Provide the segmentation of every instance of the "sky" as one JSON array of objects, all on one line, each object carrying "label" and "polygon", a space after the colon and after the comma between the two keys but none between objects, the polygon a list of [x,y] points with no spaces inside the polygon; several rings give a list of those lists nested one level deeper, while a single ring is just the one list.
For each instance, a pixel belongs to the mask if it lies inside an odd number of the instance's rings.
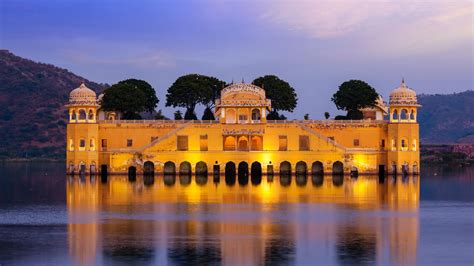
[{"label": "sky", "polygon": [[[360,79],[369,83],[388,101],[389,92],[400,84],[402,78],[419,93],[429,94],[458,92],[473,89],[474,69],[474,0],[286,0],[203,0],[199,1],[177,0],[107,0],[0,0],[0,48],[9,50],[19,56],[56,65],[96,82],[112,84],[127,78],[136,78],[148,81],[155,89],[160,100],[158,108],[171,117],[174,109],[164,106],[166,91],[179,76],[192,73],[214,76],[227,82],[250,82],[261,75],[274,74],[287,81],[294,87],[298,95],[298,105],[293,113],[284,113],[291,119],[300,119],[308,112],[313,119],[321,119],[328,110],[332,116],[343,113],[337,110],[330,99],[341,83],[351,79]],[[200,117],[202,109],[197,109]]]}]

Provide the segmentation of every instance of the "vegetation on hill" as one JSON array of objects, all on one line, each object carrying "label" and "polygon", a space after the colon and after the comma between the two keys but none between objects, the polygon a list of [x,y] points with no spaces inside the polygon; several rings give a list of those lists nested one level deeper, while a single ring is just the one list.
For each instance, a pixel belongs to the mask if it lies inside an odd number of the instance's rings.
[{"label": "vegetation on hill", "polygon": [[65,153],[65,138],[67,111],[64,106],[71,90],[77,87],[84,81],[88,87],[97,92],[101,91],[107,86],[89,81],[68,71],[49,64],[44,64],[21,58],[5,50],[0,50],[0,158],[29,158],[34,157],[63,158]]},{"label": "vegetation on hill", "polygon": [[474,91],[465,91],[465,92],[443,95],[418,95],[418,101],[422,106],[419,111],[418,118],[420,125],[420,134],[422,143],[474,143]]}]

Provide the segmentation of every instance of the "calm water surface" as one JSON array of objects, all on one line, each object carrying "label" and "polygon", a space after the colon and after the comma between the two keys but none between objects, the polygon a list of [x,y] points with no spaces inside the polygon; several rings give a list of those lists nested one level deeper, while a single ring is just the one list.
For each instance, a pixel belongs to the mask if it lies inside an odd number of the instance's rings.
[{"label": "calm water surface", "polygon": [[222,176],[218,183],[212,176],[188,179],[157,176],[152,180],[138,176],[135,181],[129,181],[127,177],[114,176],[105,181],[98,177],[66,177],[63,163],[2,163],[0,167],[0,265],[20,264],[25,265],[58,264],[88,265],[154,264],[164,265],[197,264],[259,265],[263,264],[360,265],[474,265],[474,168],[455,169],[423,168],[421,177],[379,179],[375,177],[344,178],[340,179],[329,176],[323,178],[299,177],[255,180],[231,185]]}]

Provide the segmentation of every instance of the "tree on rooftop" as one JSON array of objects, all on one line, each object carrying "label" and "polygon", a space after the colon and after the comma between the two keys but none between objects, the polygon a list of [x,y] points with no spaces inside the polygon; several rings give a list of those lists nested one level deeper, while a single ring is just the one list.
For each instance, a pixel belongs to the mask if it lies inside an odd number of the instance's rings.
[{"label": "tree on rooftop", "polygon": [[196,105],[201,104],[205,105],[207,107],[212,108],[215,101],[220,95],[220,92],[226,83],[216,78],[197,74],[189,74],[179,77],[168,90],[166,97],[166,106],[183,107],[187,109],[186,114],[190,117],[195,116],[195,109]]},{"label": "tree on rooftop", "polygon": [[345,82],[340,85],[338,90],[333,96],[331,100],[333,101],[338,109],[346,111],[347,115],[346,119],[362,119],[363,117],[362,113],[359,109],[375,106],[376,100],[378,98],[378,94],[375,89],[365,82],[360,80],[350,80]]},{"label": "tree on rooftop", "polygon": [[134,79],[128,79],[119,82],[106,89],[101,100],[101,109],[107,111],[117,111],[122,113],[122,119],[141,119],[139,112],[152,112],[156,107],[159,101],[152,86],[145,81]]},{"label": "tree on rooftop", "polygon": [[274,75],[265,75],[267,76],[260,77],[254,80],[251,84],[261,87],[265,90],[266,97],[272,101],[272,109],[277,112],[281,110],[291,112],[295,109],[298,100],[297,95],[293,87],[287,82]]}]

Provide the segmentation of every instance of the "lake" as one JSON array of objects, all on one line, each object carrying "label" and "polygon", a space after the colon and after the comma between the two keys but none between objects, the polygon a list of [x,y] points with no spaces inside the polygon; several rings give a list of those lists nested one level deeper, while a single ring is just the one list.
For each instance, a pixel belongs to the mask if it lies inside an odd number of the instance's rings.
[{"label": "lake", "polygon": [[116,265],[135,264],[183,265],[196,264],[257,265],[268,264],[339,265],[474,265],[474,168],[449,169],[436,167],[422,167],[421,176],[378,179],[374,176],[344,177],[279,177],[231,181],[223,177],[169,177],[157,176],[153,178],[138,176],[132,181],[126,176],[110,176],[105,180],[98,176],[74,177],[66,176],[64,163],[0,163],[0,265],[32,265],[55,264],[89,265],[98,264]]}]

